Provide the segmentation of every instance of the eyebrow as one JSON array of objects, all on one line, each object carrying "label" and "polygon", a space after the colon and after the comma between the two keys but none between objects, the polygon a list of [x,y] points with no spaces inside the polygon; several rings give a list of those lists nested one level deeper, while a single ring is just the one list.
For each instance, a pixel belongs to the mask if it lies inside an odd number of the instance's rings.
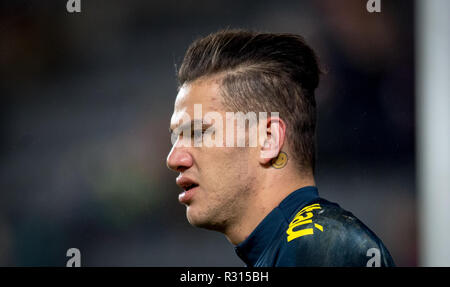
[{"label": "eyebrow", "polygon": [[180,126],[173,128],[169,127],[169,133],[171,134],[176,130],[178,131],[186,129],[188,127],[192,128],[190,129],[193,130],[194,130],[195,124],[200,125],[201,125],[202,129],[204,130],[214,125],[212,124],[205,124],[204,125],[203,120],[198,120],[198,119],[196,120],[192,120],[189,122],[185,123]]}]

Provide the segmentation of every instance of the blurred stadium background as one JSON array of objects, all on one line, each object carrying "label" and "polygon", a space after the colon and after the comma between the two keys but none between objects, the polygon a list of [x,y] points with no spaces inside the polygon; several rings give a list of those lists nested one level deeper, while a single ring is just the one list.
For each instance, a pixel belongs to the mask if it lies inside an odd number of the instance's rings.
[{"label": "blurred stadium background", "polygon": [[291,32],[303,35],[318,53],[328,73],[322,80],[316,96],[318,104],[318,147],[317,182],[321,195],[351,211],[369,226],[385,242],[398,266],[418,266],[418,226],[415,127],[415,22],[413,1],[382,1],[382,13],[367,13],[365,0],[336,1],[332,0],[308,1],[293,0],[211,1],[119,1],[81,0],[82,13],[67,14],[65,1],[17,1],[0,1],[0,137],[0,266],[66,266],[66,250],[74,246],[81,251],[82,266],[244,266],[222,234],[191,227],[185,219],[185,208],[178,203],[175,175],[166,168],[165,161],[170,145],[168,126],[176,93],[175,65],[179,65],[188,45],[196,38],[223,28],[246,28],[274,32]]}]

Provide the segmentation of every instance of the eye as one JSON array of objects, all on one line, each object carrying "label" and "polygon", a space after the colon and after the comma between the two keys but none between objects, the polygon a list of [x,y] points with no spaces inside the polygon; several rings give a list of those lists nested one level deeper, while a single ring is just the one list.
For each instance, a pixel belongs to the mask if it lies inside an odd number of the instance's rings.
[{"label": "eye", "polygon": [[210,132],[212,131],[207,128],[205,127],[200,130],[192,130],[191,133],[192,136],[198,136],[202,134],[205,134],[206,132]]},{"label": "eye", "polygon": [[216,131],[215,130],[214,126],[210,126],[208,127],[204,127],[203,132],[203,134],[212,134]]},{"label": "eye", "polygon": [[202,136],[204,132],[203,128],[202,130],[194,130],[191,132],[191,136],[195,139],[194,140],[198,141],[196,140],[201,140],[202,138]]}]

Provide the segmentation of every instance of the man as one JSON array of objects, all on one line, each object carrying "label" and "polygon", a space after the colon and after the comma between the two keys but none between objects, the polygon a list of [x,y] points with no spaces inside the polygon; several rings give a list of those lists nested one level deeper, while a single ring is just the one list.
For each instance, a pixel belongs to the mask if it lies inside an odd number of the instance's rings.
[{"label": "man", "polygon": [[[380,239],[353,215],[338,206],[319,197],[314,179],[316,106],[314,92],[318,85],[320,71],[315,53],[299,35],[259,33],[239,30],[225,30],[197,40],[188,49],[178,73],[179,88],[171,121],[172,140],[173,146],[167,159],[168,168],[180,173],[175,182],[184,190],[179,196],[179,201],[185,205],[187,218],[192,225],[222,232],[235,247],[238,256],[249,266],[393,266],[394,262]],[[267,117],[248,123],[249,131],[244,125],[229,121],[230,112],[244,114],[255,113],[266,113]],[[257,127],[261,141],[250,145],[250,129]],[[238,144],[239,138],[235,139],[235,129],[239,134],[244,127],[244,146]],[[223,128],[226,124],[227,130],[225,138]]]}]

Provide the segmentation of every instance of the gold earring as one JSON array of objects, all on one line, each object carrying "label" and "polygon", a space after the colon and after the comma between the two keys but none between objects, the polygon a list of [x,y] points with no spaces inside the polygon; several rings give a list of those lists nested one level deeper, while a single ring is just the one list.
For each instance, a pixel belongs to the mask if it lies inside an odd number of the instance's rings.
[{"label": "gold earring", "polygon": [[281,151],[277,157],[277,158],[273,160],[272,165],[273,167],[277,169],[281,169],[281,168],[285,167],[288,161],[288,157],[286,153],[282,151]]}]

